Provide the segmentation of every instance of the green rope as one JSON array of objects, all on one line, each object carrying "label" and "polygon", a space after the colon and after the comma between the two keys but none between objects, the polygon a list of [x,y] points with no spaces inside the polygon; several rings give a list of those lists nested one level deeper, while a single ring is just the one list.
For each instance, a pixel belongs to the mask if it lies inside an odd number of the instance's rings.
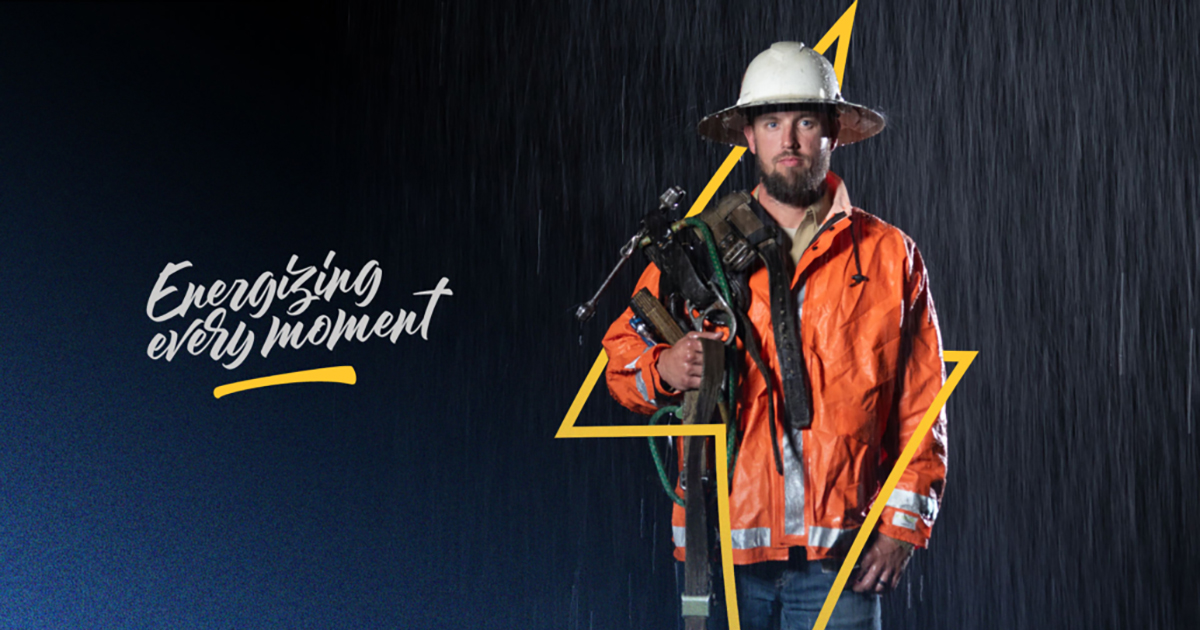
[{"label": "green rope", "polygon": [[[686,507],[686,501],[676,494],[665,469],[665,463],[654,437],[648,437],[648,442],[660,481],[665,491],[672,500],[682,507]],[[736,429],[728,432],[727,443],[727,459],[729,470],[729,479],[731,485],[738,455],[738,434]],[[671,413],[677,415],[681,410],[681,406],[669,406],[660,409],[650,417],[649,425],[654,426],[664,414]]]},{"label": "green rope", "polygon": [[[732,293],[710,229],[702,220],[694,217],[683,219],[686,224],[700,232],[707,247],[710,262],[714,272],[714,278],[726,304],[732,305]],[[729,482],[732,486],[739,445],[736,417],[736,375],[733,370],[727,369],[726,405],[734,421],[727,434],[727,455]],[[674,503],[686,508],[686,501],[675,492],[666,472],[663,458],[654,437],[647,437],[660,481],[664,489]],[[679,417],[681,406],[668,406],[660,409],[650,417],[649,424],[654,426],[664,414],[670,413]]]},{"label": "green rope", "polygon": [[724,269],[711,231],[707,224],[695,216],[684,219],[686,224],[700,231],[707,246],[710,262],[713,268],[715,279],[727,304],[731,304],[731,290],[724,273]]},{"label": "green rope", "polygon": [[[732,308],[732,293],[713,237],[709,226],[696,216],[684,219],[686,224],[700,232],[707,248],[716,283],[721,292],[726,304]],[[738,448],[736,420],[728,433],[727,442],[727,456],[729,481],[732,486]],[[733,370],[727,370],[728,384],[726,390],[726,402],[732,416],[736,419],[736,375]]]},{"label": "green rope", "polygon": [[[666,493],[671,497],[672,501],[681,506],[686,508],[685,500],[677,495],[672,486],[666,473],[662,455],[655,441],[655,437],[647,437],[660,480]],[[667,413],[677,414],[681,411],[681,406],[668,406],[660,409],[652,415],[649,421],[649,425],[655,425],[658,421],[660,417]]]},{"label": "green rope", "polygon": [[737,434],[736,426],[728,432],[727,441],[727,451],[728,473],[730,486],[731,488],[738,454],[738,434]]}]

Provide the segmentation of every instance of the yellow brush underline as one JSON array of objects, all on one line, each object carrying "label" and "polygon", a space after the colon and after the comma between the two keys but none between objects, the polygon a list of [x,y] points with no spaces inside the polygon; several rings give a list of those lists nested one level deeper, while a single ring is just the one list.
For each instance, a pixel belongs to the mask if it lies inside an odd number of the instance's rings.
[{"label": "yellow brush underline", "polygon": [[214,397],[218,399],[228,394],[275,385],[312,382],[328,382],[354,385],[357,379],[356,372],[352,366],[336,366],[288,373],[246,380],[223,385],[214,389]]}]

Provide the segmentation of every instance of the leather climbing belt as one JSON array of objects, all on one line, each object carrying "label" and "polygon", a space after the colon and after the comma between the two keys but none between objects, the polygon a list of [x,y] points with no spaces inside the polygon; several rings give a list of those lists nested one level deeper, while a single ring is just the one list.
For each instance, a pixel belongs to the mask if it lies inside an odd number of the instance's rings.
[{"label": "leather climbing belt", "polygon": [[[707,514],[708,505],[704,480],[707,469],[706,452],[707,436],[689,436],[684,439],[684,478],[686,482],[685,537],[686,541],[685,578],[682,607],[686,630],[706,630],[712,593]],[[710,339],[700,339],[703,349],[703,375],[700,389],[685,392],[683,407],[683,424],[707,424],[716,410],[725,371],[724,343]]]}]

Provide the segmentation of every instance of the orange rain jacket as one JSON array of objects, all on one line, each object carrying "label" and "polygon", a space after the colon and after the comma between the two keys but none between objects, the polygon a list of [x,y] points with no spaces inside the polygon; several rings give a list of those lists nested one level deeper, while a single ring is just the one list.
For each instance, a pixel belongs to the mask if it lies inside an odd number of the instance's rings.
[{"label": "orange rain jacket", "polygon": [[[768,423],[766,381],[748,359],[739,378],[739,420],[743,434],[730,496],[733,559],[736,564],[788,559],[788,547],[805,546],[809,560],[845,555],[889,471],[945,381],[939,329],[922,259],[912,240],[900,230],[851,205],[842,180],[830,172],[827,181],[834,193],[829,217],[846,215],[826,228],[806,250],[793,272],[792,289],[799,302],[801,350],[807,371],[813,415],[811,429],[794,431],[791,441],[785,438],[781,380],[771,324],[767,270],[762,266],[748,279],[752,295],[748,316],[762,345],[761,357],[774,378],[777,429],[785,474],[777,473]],[[944,411],[922,442],[883,511],[878,528],[883,534],[924,548],[940,505],[946,469],[946,425]],[[630,327],[630,308],[608,329],[603,343],[608,355],[607,380],[611,394],[623,405],[644,415],[670,403],[655,365],[668,344],[649,345]],[[684,509],[675,505],[672,520],[677,559],[684,560]],[[660,271],[651,263],[636,284],[657,294]],[[856,271],[855,248],[865,280],[851,287]],[[799,459],[791,443],[800,446]]]}]

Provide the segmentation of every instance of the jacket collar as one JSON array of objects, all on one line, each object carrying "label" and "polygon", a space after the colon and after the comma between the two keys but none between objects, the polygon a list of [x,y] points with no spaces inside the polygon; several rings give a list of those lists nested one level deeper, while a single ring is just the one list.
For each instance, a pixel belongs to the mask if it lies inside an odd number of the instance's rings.
[{"label": "jacket collar", "polygon": [[[846,187],[842,179],[833,172],[828,172],[826,178],[827,189],[832,196],[831,206],[824,223],[821,227],[814,242],[804,253],[792,270],[792,286],[795,287],[812,263],[827,251],[837,234],[850,226],[855,214],[858,210],[851,205]],[[777,239],[781,240],[784,251],[790,250],[790,241],[777,222],[756,199],[761,184],[752,191],[754,202],[750,205],[765,225],[777,227]],[[857,242],[852,245],[857,249]]]},{"label": "jacket collar", "polygon": [[842,179],[831,171],[827,173],[826,182],[828,189],[832,191],[832,197],[831,210],[828,216],[833,216],[839,213],[843,213],[850,217],[855,212],[855,208],[851,204],[846,187]]}]

